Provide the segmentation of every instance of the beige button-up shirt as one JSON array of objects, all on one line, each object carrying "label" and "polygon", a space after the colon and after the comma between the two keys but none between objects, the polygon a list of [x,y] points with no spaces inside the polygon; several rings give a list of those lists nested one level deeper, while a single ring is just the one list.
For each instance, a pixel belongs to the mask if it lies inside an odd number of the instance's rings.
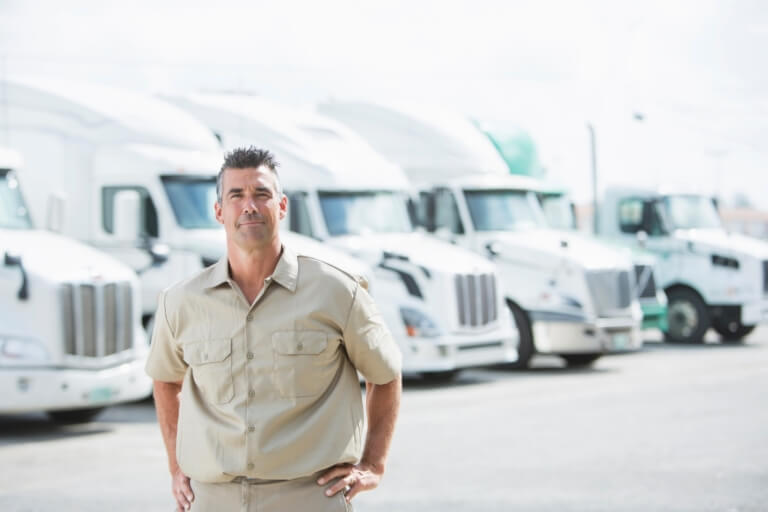
[{"label": "beige button-up shirt", "polygon": [[285,246],[274,272],[253,304],[249,304],[235,282],[230,278],[227,258],[161,293],[146,371],[153,379],[168,382],[183,381],[177,436],[177,459],[184,474],[201,482],[225,482],[239,476],[267,479],[290,479],[306,476],[341,462],[356,462],[362,455],[364,415],[357,370],[371,383],[386,384],[399,376],[402,356],[369,295],[354,277],[321,260],[295,254]]}]

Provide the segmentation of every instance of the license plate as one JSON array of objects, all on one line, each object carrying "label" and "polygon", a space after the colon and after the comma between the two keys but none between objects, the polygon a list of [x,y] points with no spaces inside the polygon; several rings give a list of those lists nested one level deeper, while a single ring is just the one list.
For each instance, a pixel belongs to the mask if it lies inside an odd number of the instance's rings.
[{"label": "license plate", "polygon": [[629,336],[623,333],[613,334],[613,345],[615,349],[622,349],[626,348],[629,344]]},{"label": "license plate", "polygon": [[96,402],[101,402],[109,400],[113,396],[113,392],[111,388],[98,388],[91,390],[88,396],[89,401]]}]

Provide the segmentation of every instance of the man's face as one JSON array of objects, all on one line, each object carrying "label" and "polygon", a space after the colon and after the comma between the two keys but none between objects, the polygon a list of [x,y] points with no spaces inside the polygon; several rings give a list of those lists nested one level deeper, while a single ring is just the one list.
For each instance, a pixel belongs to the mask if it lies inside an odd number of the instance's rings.
[{"label": "man's face", "polygon": [[227,239],[243,249],[258,249],[270,245],[277,235],[279,222],[285,216],[287,208],[287,199],[284,195],[278,196],[276,189],[276,176],[267,166],[256,168],[235,169],[227,168],[222,177],[222,193],[221,204],[215,203],[216,218],[225,228]]}]

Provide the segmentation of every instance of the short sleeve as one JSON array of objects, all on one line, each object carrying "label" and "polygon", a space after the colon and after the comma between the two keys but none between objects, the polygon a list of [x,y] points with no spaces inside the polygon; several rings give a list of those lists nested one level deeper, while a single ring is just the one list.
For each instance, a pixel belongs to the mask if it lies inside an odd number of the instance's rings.
[{"label": "short sleeve", "polygon": [[150,350],[145,368],[146,373],[155,380],[165,382],[181,382],[186,374],[187,366],[183,359],[182,352],[169,325],[166,313],[166,293],[164,292],[159,297],[157,310],[154,317],[154,328],[152,333]]},{"label": "short sleeve", "polygon": [[402,368],[402,356],[398,347],[373,300],[363,286],[356,286],[351,307],[343,333],[344,342],[347,353],[352,363],[367,381],[376,384],[385,384],[395,379],[400,375]]}]

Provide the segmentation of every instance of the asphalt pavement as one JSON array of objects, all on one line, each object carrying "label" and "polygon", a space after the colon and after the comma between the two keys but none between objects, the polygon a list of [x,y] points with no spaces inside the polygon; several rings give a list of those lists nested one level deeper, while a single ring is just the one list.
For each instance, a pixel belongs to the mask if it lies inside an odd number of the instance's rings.
[{"label": "asphalt pavement", "polygon": [[[411,378],[406,382],[401,413],[385,479],[378,489],[355,498],[357,512],[476,511],[604,511],[747,512],[768,511],[768,328],[757,329],[743,344],[719,344],[713,336],[706,345],[663,345],[652,332],[642,352],[601,358],[591,369],[568,370],[557,357],[538,357],[531,370],[515,371],[502,368],[464,371],[455,382],[438,384]],[[0,511],[173,511],[165,455],[151,400],[111,408],[90,425],[54,426],[42,415],[0,416]]]}]

